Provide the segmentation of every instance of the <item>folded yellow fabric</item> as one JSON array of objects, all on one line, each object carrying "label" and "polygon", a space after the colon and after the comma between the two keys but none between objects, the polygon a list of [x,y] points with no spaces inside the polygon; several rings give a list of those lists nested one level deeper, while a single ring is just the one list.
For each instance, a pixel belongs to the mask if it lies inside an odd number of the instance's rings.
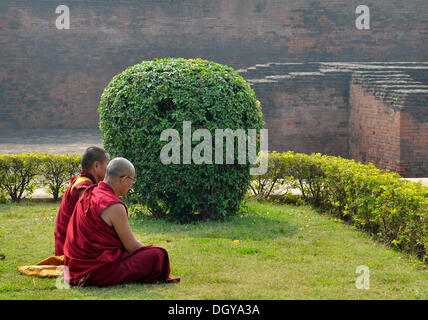
[{"label": "folded yellow fabric", "polygon": [[60,256],[52,256],[40,262],[35,265],[25,266],[18,266],[17,268],[20,273],[26,275],[39,277],[43,278],[47,277],[49,278],[53,278],[61,276],[64,274],[64,255]]}]

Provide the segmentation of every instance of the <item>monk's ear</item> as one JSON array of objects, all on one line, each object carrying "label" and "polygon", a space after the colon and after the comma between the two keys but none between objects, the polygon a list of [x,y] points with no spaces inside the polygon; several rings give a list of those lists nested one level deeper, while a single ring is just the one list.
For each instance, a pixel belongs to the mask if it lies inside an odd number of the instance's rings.
[{"label": "monk's ear", "polygon": [[101,166],[100,162],[97,160],[96,160],[93,165],[94,167],[95,168],[99,168],[97,167]]}]

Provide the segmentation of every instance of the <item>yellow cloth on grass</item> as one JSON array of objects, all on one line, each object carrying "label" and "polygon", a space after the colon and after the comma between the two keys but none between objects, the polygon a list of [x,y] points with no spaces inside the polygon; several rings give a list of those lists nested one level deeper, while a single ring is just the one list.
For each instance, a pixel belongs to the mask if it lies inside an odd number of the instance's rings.
[{"label": "yellow cloth on grass", "polygon": [[48,277],[49,278],[61,277],[64,273],[64,255],[61,256],[52,256],[40,262],[35,265],[25,266],[18,266],[17,268],[20,273],[26,275],[39,277],[44,278]]}]

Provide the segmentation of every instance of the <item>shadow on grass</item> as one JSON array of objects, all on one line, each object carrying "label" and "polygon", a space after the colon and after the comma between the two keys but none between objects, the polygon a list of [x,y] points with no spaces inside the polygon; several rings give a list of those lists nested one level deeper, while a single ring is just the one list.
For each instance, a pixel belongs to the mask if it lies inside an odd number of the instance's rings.
[{"label": "shadow on grass", "polygon": [[168,234],[172,236],[182,236],[198,238],[220,238],[233,240],[238,239],[262,240],[267,239],[275,239],[281,237],[290,237],[297,232],[297,226],[286,221],[251,212],[244,215],[239,215],[222,222],[218,221],[195,222],[188,224],[180,224],[175,222],[160,220],[148,215],[140,215],[131,219],[131,225],[134,231],[152,234]]}]

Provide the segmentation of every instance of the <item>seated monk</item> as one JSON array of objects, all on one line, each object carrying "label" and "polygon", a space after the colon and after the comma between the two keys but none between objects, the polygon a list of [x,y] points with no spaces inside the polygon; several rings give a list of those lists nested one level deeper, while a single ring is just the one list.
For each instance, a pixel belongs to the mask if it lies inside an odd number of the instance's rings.
[{"label": "seated monk", "polygon": [[152,245],[144,245],[136,239],[131,230],[128,219],[128,209],[119,196],[125,196],[132,185],[135,175],[135,169],[131,162],[123,158],[114,158],[107,166],[105,179],[97,185],[93,185],[87,188],[77,203],[68,227],[64,250],[64,265],[69,268],[65,274],[65,279],[71,285],[84,285],[107,286],[132,282],[150,283],[179,281],[179,278],[169,278],[170,270],[168,252],[163,248]]},{"label": "seated monk", "polygon": [[95,184],[104,179],[107,165],[110,159],[109,154],[104,149],[97,147],[88,147],[82,157],[81,162],[82,170],[79,177],[73,177],[70,184],[66,190],[62,198],[61,203],[56,220],[56,225],[54,233],[55,237],[55,255],[59,256],[63,255],[63,248],[67,231],[67,227],[77,201],[88,186]]}]

